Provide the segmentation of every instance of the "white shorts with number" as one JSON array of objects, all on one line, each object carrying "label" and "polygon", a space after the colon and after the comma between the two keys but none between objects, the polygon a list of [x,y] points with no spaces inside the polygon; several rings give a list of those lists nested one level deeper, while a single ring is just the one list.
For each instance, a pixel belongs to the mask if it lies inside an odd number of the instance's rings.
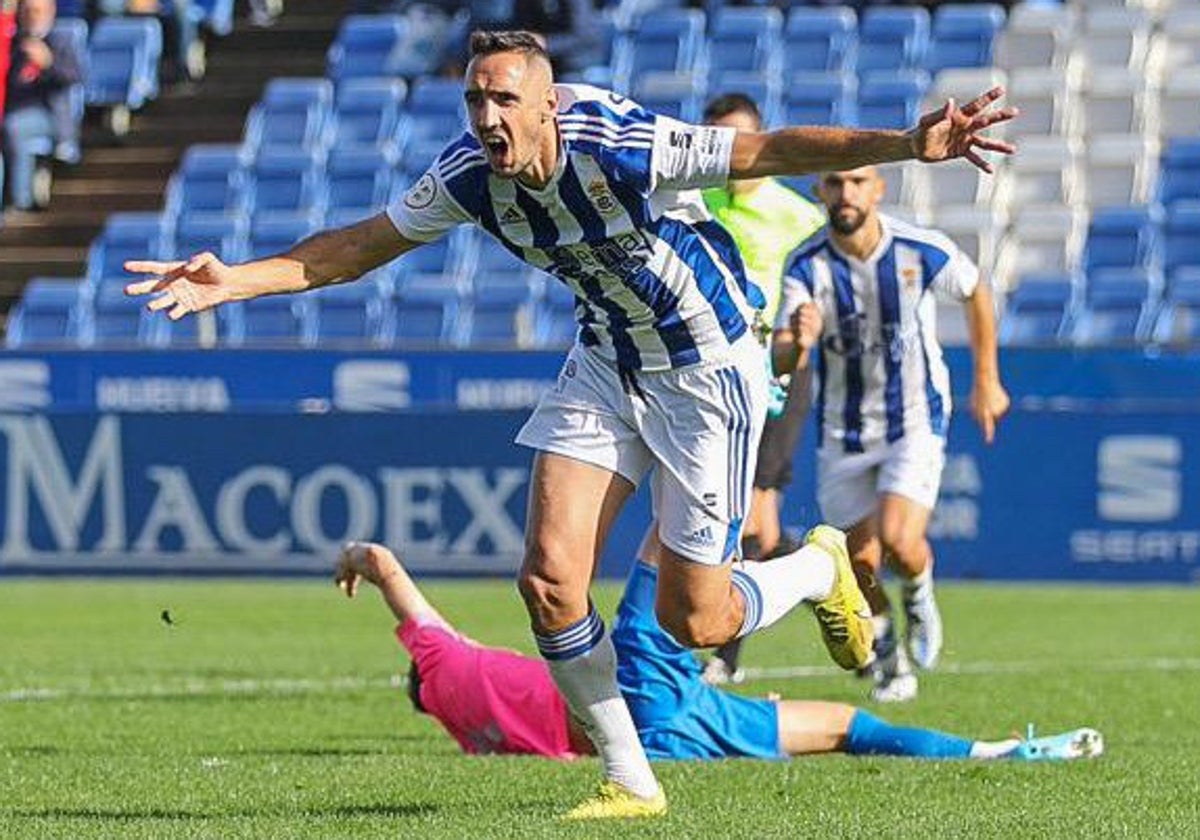
[{"label": "white shorts with number", "polygon": [[562,455],[607,469],[637,485],[652,466],[656,468],[652,481],[653,509],[663,544],[689,560],[715,566],[739,556],[741,527],[749,505],[758,441],[767,410],[768,391],[763,348],[748,334],[731,346],[726,357],[674,370],[633,374],[624,378],[616,365],[586,347],[577,346],[569,353],[554,388],[547,392],[516,438],[518,444]]},{"label": "white shorts with number", "polygon": [[833,440],[818,451],[817,477],[818,501],[823,519],[837,527],[845,529],[861,521],[878,509],[878,497],[884,493],[896,494],[912,500],[931,511],[936,503],[944,461],[944,439],[930,432],[909,431],[896,442],[869,447],[863,453],[847,453],[842,450],[840,441]]}]

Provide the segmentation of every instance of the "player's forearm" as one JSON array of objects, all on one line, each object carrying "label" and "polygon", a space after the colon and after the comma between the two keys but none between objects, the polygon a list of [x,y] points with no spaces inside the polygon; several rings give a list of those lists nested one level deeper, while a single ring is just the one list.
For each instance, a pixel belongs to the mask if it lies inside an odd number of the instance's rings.
[{"label": "player's forearm", "polygon": [[801,347],[790,330],[776,330],[773,334],[771,343],[772,365],[774,373],[778,376],[790,374],[796,371],[803,371],[808,368],[811,354],[811,348]]},{"label": "player's forearm", "polygon": [[999,380],[997,341],[993,294],[989,284],[981,279],[974,292],[965,304],[969,338],[974,365],[974,376],[976,382]]},{"label": "player's forearm", "polygon": [[863,130],[828,127],[805,126],[785,128],[757,135],[740,135],[735,145],[730,174],[737,179],[773,175],[799,175],[814,172],[847,170],[862,166],[913,159],[914,155],[911,137],[905,132],[886,130]]},{"label": "player's forearm", "polygon": [[281,291],[300,291],[355,279],[399,255],[409,244],[399,237],[391,223],[382,215],[344,228],[320,232],[299,242],[286,253],[270,260],[280,272],[280,282],[289,286]]}]

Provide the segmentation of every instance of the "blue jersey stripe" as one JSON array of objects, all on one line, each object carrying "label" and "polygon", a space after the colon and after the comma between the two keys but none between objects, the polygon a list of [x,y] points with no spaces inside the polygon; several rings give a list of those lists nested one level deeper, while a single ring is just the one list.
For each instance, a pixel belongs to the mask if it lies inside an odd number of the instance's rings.
[{"label": "blue jersey stripe", "polygon": [[559,190],[565,208],[576,220],[584,234],[585,240],[589,242],[599,242],[607,238],[607,230],[605,222],[586,194],[580,181],[578,173],[569,153],[559,184]]},{"label": "blue jersey stripe", "polygon": [[910,238],[896,237],[893,241],[893,247],[897,244],[901,244],[918,252],[922,261],[923,288],[927,289],[949,261],[949,254],[942,249],[929,243]]},{"label": "blue jersey stripe", "polygon": [[552,247],[558,242],[559,234],[557,226],[545,208],[534,198],[518,185],[515,189],[516,203],[528,220],[532,230],[534,248],[545,249]]},{"label": "blue jersey stripe", "polygon": [[815,372],[818,384],[816,402],[816,431],[818,448],[824,444],[824,437],[827,367],[825,356],[825,349],[822,342],[817,342],[816,347],[817,352]]},{"label": "blue jersey stripe", "polygon": [[922,357],[925,373],[925,391],[929,412],[931,430],[934,434],[945,437],[947,430],[947,425],[944,405],[942,396],[934,386],[930,359],[922,333],[921,342]]},{"label": "blue jersey stripe", "polygon": [[845,360],[845,371],[846,403],[843,410],[843,420],[845,432],[844,449],[848,452],[862,452],[862,407],[864,387],[862,368],[862,351],[863,345],[862,326],[856,306],[850,268],[846,259],[831,250],[829,256],[838,317],[838,328]]},{"label": "blue jersey stripe", "polygon": [[901,313],[895,249],[894,244],[889,246],[881,256],[877,264],[877,276],[883,351],[886,379],[884,394],[887,428],[886,437],[889,442],[894,442],[904,435],[904,397],[902,375],[902,363],[903,357]]},{"label": "blue jersey stripe", "polygon": [[696,222],[694,226],[717,253],[736,279],[739,287],[752,308],[762,310],[766,305],[766,300],[761,290],[750,280],[740,253],[732,236],[724,226],[713,220]]},{"label": "blue jersey stripe", "polygon": [[[731,344],[747,331],[749,325],[732,295],[718,264],[696,235],[712,245],[705,231],[664,215],[650,225],[650,231],[670,246],[681,260],[690,267],[695,277],[697,285],[707,301],[713,306],[717,320],[727,340]],[[736,269],[728,267],[737,277]],[[722,251],[714,247],[719,255]]]}]

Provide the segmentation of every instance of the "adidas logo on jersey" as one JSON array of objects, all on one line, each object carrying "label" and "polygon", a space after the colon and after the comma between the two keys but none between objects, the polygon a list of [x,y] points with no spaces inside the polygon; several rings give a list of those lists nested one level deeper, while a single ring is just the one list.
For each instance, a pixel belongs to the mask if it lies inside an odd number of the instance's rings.
[{"label": "adidas logo on jersey", "polygon": [[688,534],[686,538],[688,542],[703,546],[711,546],[715,544],[715,541],[711,526],[707,525]]},{"label": "adidas logo on jersey", "polygon": [[500,219],[502,223],[520,223],[524,221],[524,217],[513,205],[508,205],[502,214]]}]

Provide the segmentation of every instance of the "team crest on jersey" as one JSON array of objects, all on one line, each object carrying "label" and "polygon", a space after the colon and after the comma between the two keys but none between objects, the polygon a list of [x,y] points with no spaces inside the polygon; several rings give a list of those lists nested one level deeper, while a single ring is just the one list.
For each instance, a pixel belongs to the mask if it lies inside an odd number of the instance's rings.
[{"label": "team crest on jersey", "polygon": [[918,277],[919,273],[917,268],[913,267],[902,269],[901,274],[906,290],[911,291],[914,289],[918,281]]},{"label": "team crest on jersey", "polygon": [[600,177],[591,181],[587,187],[587,193],[597,208],[604,214],[611,214],[616,212],[618,208],[616,201],[610,190],[606,181]]},{"label": "team crest on jersey", "polygon": [[426,173],[413,185],[405,195],[403,200],[405,205],[411,209],[418,210],[429,206],[437,196],[437,184],[432,175]]}]

